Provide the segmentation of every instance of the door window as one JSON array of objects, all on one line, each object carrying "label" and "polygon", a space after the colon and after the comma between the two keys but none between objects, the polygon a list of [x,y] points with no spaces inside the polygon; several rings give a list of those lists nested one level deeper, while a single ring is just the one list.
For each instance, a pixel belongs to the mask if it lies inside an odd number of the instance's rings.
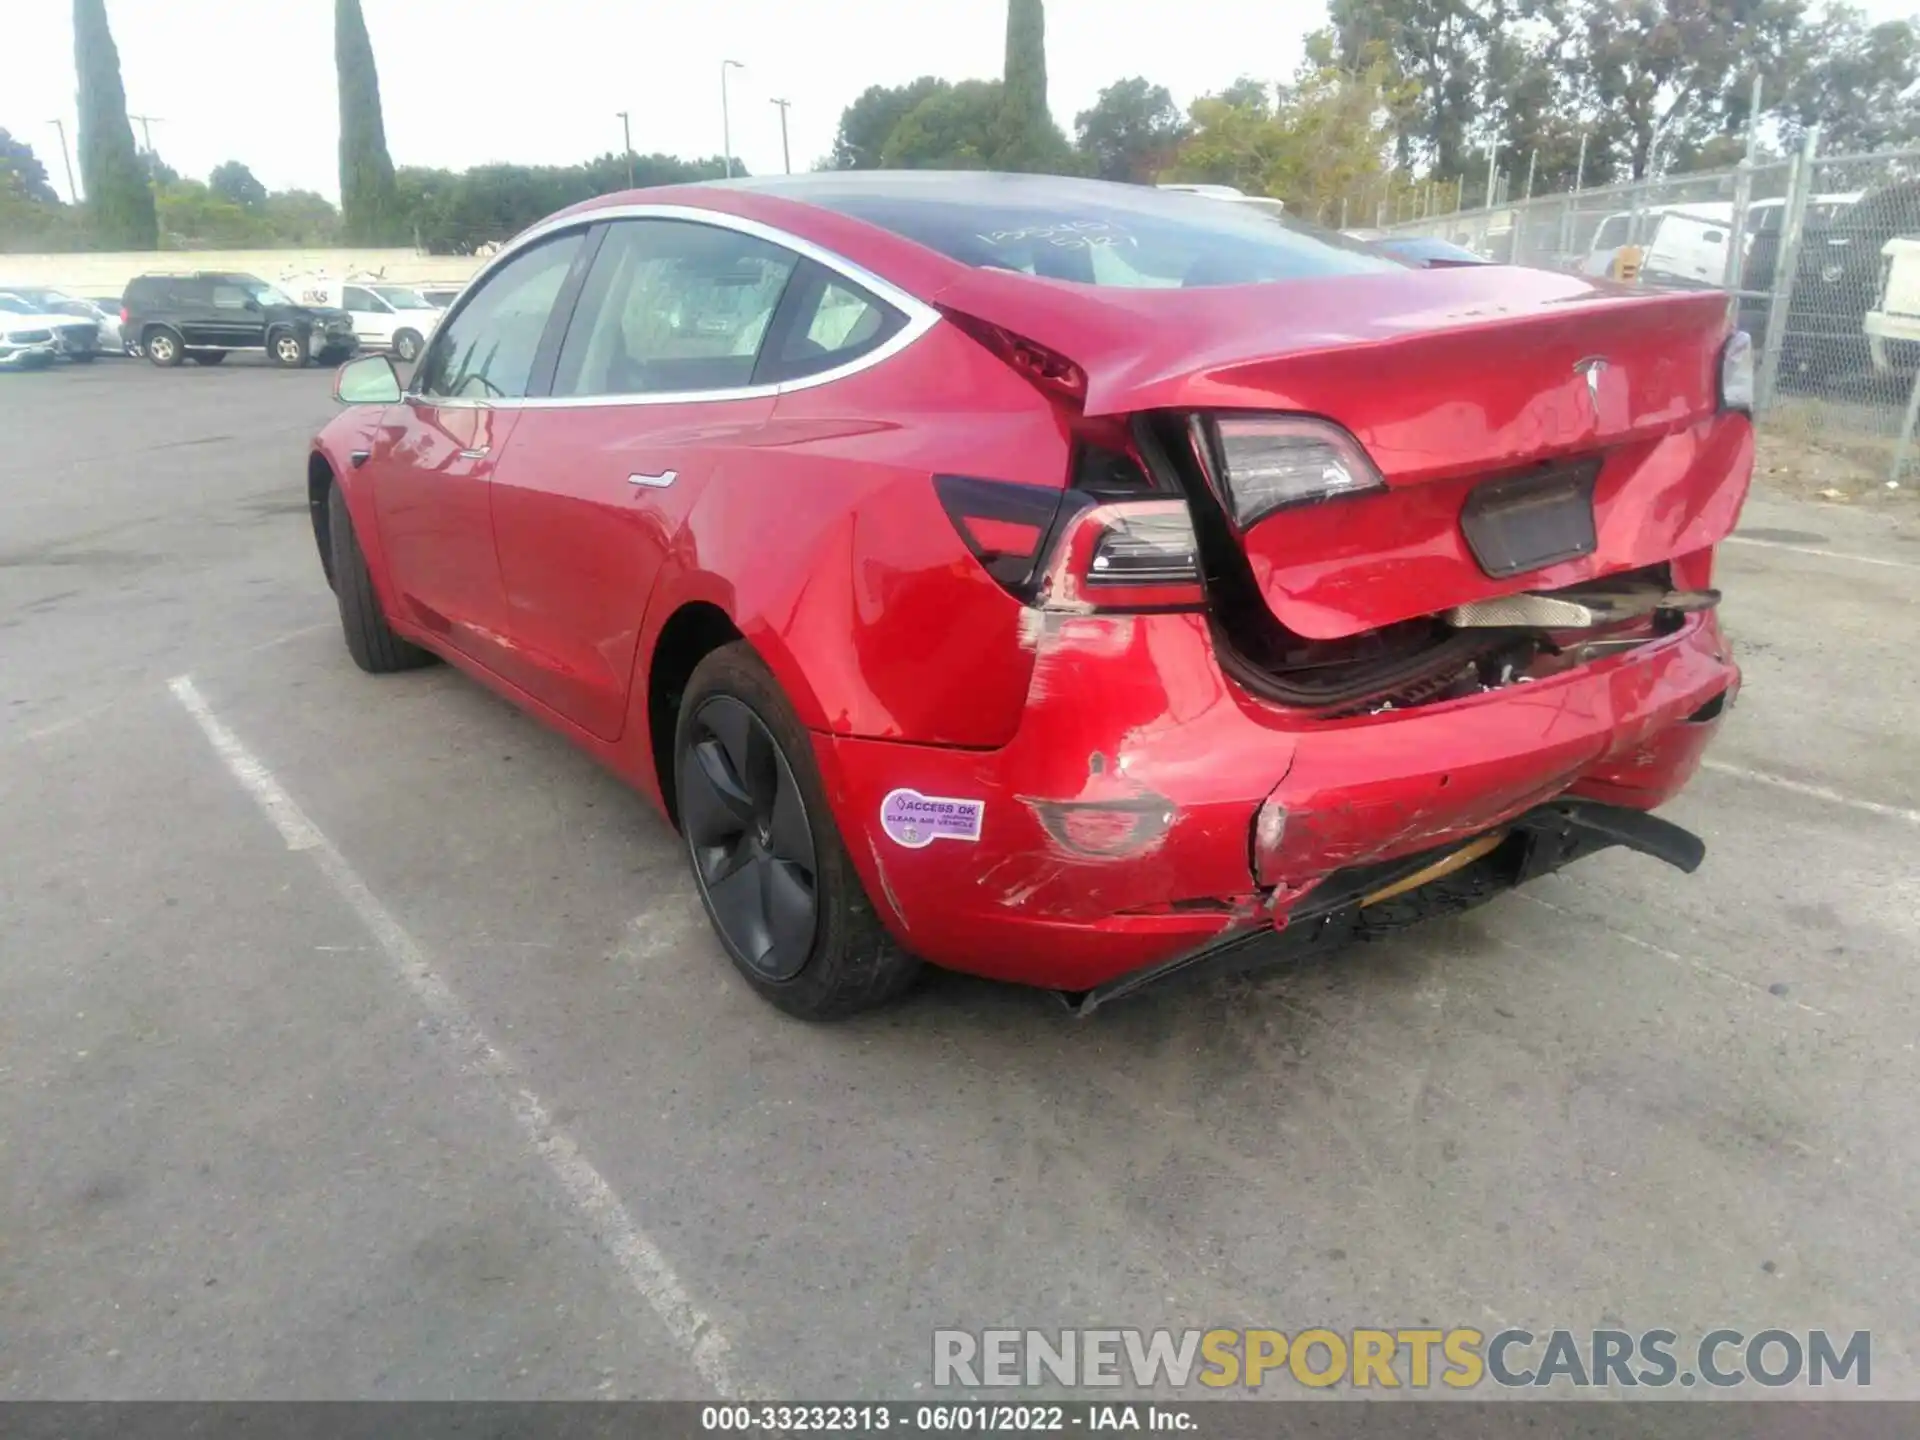
[{"label": "door window", "polygon": [[559,396],[607,396],[702,392],[750,386],[766,333],[799,257],[765,240],[721,227],[675,220],[615,221],[598,252],[559,355],[552,394]]},{"label": "door window", "polygon": [[539,347],[556,299],[583,241],[583,232],[573,231],[534,243],[489,275],[439,332],[422,366],[416,392],[430,398],[471,399],[519,398],[525,396]]},{"label": "door window", "polygon": [[811,260],[803,264],[786,297],[754,375],[755,383],[783,382],[836,369],[881,346],[905,325],[907,317],[860,287]]},{"label": "door window", "polygon": [[245,311],[250,296],[246,289],[237,285],[217,282],[211,286],[211,305],[216,309],[234,311]]},{"label": "door window", "polygon": [[1630,218],[1624,214],[1607,217],[1600,228],[1593,243],[1593,250],[1606,250],[1618,248],[1628,241]]},{"label": "door window", "polygon": [[344,299],[343,308],[351,312],[374,313],[386,313],[389,308],[381,299],[365,288],[356,286],[346,286],[344,290]]}]

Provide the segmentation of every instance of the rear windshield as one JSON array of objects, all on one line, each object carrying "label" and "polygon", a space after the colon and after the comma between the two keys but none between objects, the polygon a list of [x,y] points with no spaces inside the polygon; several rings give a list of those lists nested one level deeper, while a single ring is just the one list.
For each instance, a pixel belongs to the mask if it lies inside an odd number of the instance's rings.
[{"label": "rear windshield", "polygon": [[1251,205],[1192,194],[1099,182],[1039,177],[927,173],[832,177],[815,175],[792,187],[767,185],[805,202],[867,221],[972,266],[1001,269],[1090,285],[1125,288],[1194,288],[1405,269],[1356,242]]}]

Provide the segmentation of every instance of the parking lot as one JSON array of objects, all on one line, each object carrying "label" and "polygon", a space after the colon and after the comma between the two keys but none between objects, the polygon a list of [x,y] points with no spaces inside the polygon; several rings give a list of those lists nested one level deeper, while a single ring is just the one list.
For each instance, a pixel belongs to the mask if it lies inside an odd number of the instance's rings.
[{"label": "parking lot", "polygon": [[799,1025],[755,999],[719,954],[668,826],[586,758],[447,667],[374,679],[348,661],[306,521],[306,437],[330,412],[327,375],[234,362],[164,372],[132,360],[0,378],[0,1397],[923,1396],[936,1326],[1478,1326],[1873,1330],[1875,1394],[1920,1397],[1920,1122],[1920,681],[1920,506],[1852,510],[1760,495],[1719,569],[1747,686],[1707,770],[1670,812],[1710,844],[1694,878],[1619,851],[1400,941],[1069,1019],[1048,996],[943,975],[888,1012],[831,1028]]}]

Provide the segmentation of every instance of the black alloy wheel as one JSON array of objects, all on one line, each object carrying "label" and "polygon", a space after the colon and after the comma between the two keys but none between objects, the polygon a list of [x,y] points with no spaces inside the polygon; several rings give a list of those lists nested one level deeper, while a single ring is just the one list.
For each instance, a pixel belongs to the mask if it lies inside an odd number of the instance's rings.
[{"label": "black alloy wheel", "polygon": [[805,801],[789,763],[762,718],[741,701],[725,694],[706,698],[692,717],[678,765],[680,816],[704,899],[729,950],[754,974],[774,983],[790,980],[807,965],[819,926],[819,884],[813,836]]}]

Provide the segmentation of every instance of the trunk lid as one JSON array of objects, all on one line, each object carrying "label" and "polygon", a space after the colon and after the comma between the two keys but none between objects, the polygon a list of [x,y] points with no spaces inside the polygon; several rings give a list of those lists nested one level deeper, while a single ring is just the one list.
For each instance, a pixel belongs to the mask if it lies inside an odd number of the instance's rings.
[{"label": "trunk lid", "polygon": [[[1717,292],[1640,292],[1579,276],[1492,266],[1358,275],[1260,285],[1176,290],[1101,289],[976,270],[938,297],[940,304],[1016,332],[1073,360],[1086,372],[1089,415],[1237,410],[1304,413],[1334,421],[1352,433],[1384,476],[1385,491],[1277,511],[1234,537],[1274,618],[1296,635],[1336,640],[1495,595],[1567,585],[1709,547],[1730,533],[1745,495],[1753,445],[1748,421],[1718,411],[1719,353],[1727,332],[1727,299]],[[1470,496],[1488,482],[1505,482],[1510,510],[1528,506],[1529,475],[1572,475],[1591,494],[1592,548],[1576,557],[1496,575],[1481,565],[1462,521]]]}]

